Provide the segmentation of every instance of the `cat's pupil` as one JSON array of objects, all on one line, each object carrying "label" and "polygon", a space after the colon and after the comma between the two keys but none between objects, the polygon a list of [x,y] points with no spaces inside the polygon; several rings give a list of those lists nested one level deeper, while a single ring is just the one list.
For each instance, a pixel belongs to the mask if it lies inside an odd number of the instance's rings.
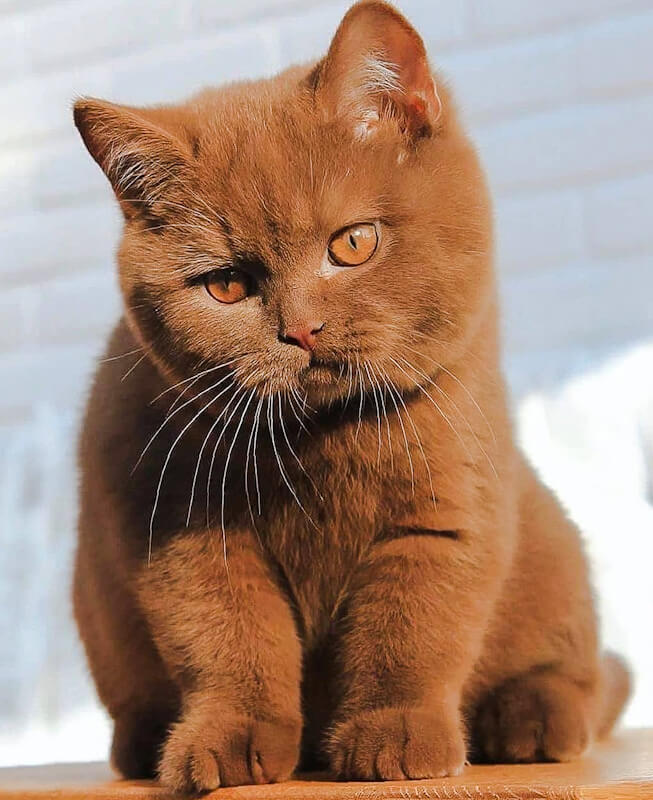
[{"label": "cat's pupil", "polygon": [[349,240],[351,247],[355,250],[357,250],[357,244],[353,234],[349,234]]}]

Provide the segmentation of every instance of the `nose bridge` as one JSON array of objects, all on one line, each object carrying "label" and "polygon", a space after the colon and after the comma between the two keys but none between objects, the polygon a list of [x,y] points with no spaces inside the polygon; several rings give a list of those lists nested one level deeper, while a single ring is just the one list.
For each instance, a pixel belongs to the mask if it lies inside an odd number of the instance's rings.
[{"label": "nose bridge", "polygon": [[317,344],[317,337],[324,327],[325,323],[321,316],[319,305],[319,294],[306,285],[298,285],[298,281],[292,281],[280,287],[280,297],[277,305],[278,311],[278,340],[284,343],[297,346],[309,352],[313,351]]},{"label": "nose bridge", "polygon": [[301,283],[296,280],[289,280],[279,286],[278,317],[279,329],[283,333],[286,329],[308,327],[320,327],[315,324],[321,317],[321,312],[318,293],[314,287]]}]

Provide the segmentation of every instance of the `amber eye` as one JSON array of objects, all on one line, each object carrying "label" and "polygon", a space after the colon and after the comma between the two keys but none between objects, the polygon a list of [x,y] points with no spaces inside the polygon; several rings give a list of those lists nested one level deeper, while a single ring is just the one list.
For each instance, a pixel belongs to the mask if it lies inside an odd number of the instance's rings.
[{"label": "amber eye", "polygon": [[379,237],[376,226],[372,223],[359,223],[343,229],[334,234],[329,242],[328,253],[330,261],[338,266],[358,266],[369,260],[377,249]]},{"label": "amber eye", "polygon": [[208,293],[215,299],[222,303],[231,304],[241,301],[247,297],[251,291],[251,282],[249,276],[241,270],[229,268],[225,269],[216,270],[206,275],[204,282]]}]

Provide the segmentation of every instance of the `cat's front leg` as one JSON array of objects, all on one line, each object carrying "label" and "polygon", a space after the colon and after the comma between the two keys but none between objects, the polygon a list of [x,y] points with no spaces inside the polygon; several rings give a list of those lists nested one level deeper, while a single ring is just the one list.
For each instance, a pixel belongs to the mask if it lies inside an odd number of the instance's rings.
[{"label": "cat's front leg", "polygon": [[228,532],[224,552],[221,532],[183,534],[161,549],[144,568],[140,581],[140,597],[157,646],[170,672],[181,687],[182,716],[172,727],[163,748],[158,772],[165,786],[179,792],[204,791],[227,785],[274,782],[288,778],[297,763],[301,731],[300,688],[301,653],[292,613],[254,537],[247,532]]},{"label": "cat's front leg", "polygon": [[411,528],[408,534],[377,543],[354,577],[341,625],[339,663],[343,684],[343,696],[336,723],[329,736],[327,745],[332,771],[342,779],[364,780],[417,779],[459,774],[466,759],[465,731],[460,713],[461,691],[478,655],[487,620],[500,583],[500,566],[491,558],[483,560],[478,540],[462,531]]}]

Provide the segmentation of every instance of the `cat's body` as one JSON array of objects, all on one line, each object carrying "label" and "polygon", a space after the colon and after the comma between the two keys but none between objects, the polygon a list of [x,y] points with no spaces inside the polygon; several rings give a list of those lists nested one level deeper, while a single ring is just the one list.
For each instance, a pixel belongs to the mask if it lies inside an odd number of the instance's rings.
[{"label": "cat's body", "polygon": [[[476,157],[456,121],[448,93],[434,94],[417,35],[386,5],[367,2],[350,11],[325,62],[313,70],[292,70],[273,81],[210,92],[180,109],[135,112],[92,101],[79,103],[75,117],[88,147],[113,181],[128,223],[119,258],[126,316],[115,331],[90,399],[81,445],[82,502],[75,582],[76,614],[101,698],[116,721],[113,761],[128,776],[159,772],[168,786],[185,790],[285,778],[297,764],[301,733],[305,767],[328,761],[334,772],[348,778],[426,777],[458,772],[468,751],[491,760],[569,759],[615,720],[628,690],[622,666],[599,655],[594,609],[579,535],[513,445],[499,361],[488,202]],[[338,231],[362,221],[377,244],[362,266],[337,268],[323,246],[343,247]],[[245,277],[220,281],[218,305],[187,267],[222,260],[226,249]],[[356,103],[356,86],[369,101],[370,83],[346,68],[367,36],[383,77],[363,113]],[[398,93],[384,69],[408,81]]]}]

